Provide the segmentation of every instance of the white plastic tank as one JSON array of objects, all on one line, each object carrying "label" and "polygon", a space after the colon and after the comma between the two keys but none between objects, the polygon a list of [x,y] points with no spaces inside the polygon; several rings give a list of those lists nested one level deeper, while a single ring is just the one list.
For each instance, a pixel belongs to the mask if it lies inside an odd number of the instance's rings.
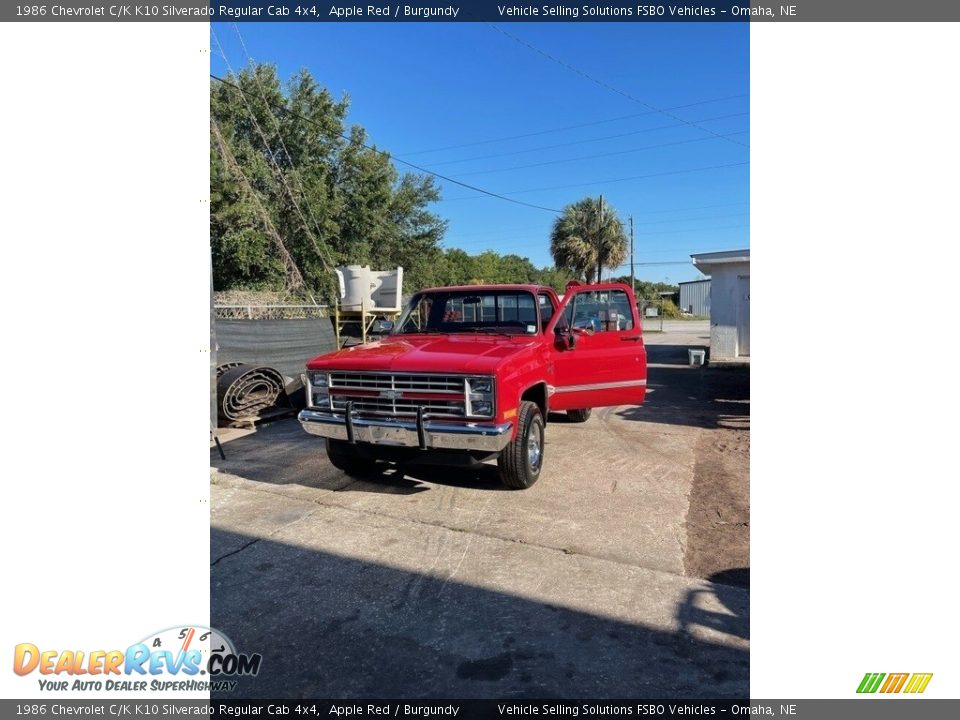
[{"label": "white plastic tank", "polygon": [[375,309],[386,312],[399,312],[402,308],[402,290],[403,268],[399,266],[395,270],[371,271],[371,278],[374,285],[372,295]]},{"label": "white plastic tank", "polygon": [[359,311],[365,309],[371,309],[373,305],[372,292],[375,286],[372,279],[369,266],[352,265],[338,267],[336,271],[341,295],[340,300],[340,305],[342,309],[350,311]]},{"label": "white plastic tank", "polygon": [[339,288],[341,309],[348,311],[399,312],[402,307],[402,290],[403,268],[398,266],[395,270],[372,271],[369,266],[349,265],[336,268]]}]

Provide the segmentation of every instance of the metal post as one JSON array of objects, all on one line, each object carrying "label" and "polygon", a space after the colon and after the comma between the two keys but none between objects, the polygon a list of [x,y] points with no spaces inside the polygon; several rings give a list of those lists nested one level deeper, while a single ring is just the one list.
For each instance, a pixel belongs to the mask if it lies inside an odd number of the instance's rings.
[{"label": "metal post", "polygon": [[597,283],[601,282],[602,271],[601,248],[600,238],[603,219],[602,220],[603,210],[603,197],[601,193],[599,197],[599,208],[597,228],[597,234],[595,238],[597,254]]},{"label": "metal post", "polygon": [[216,331],[216,314],[214,300],[214,290],[212,266],[212,248],[210,254],[210,375],[209,379],[210,385],[210,432],[219,453],[221,460],[225,460],[225,454],[218,437],[217,425],[218,417],[217,376],[218,354],[218,347]]},{"label": "metal post", "polygon": [[630,257],[631,275],[630,273],[631,281],[631,289],[635,296],[635,280],[634,257],[634,226],[632,214],[629,218],[630,230]]},{"label": "metal post", "polygon": [[340,306],[338,300],[335,306],[334,314],[335,322],[334,321],[336,343],[337,349],[340,350],[341,348],[340,327],[341,323],[340,312]]},{"label": "metal post", "polygon": [[[660,294],[661,300],[660,323],[660,329],[663,333],[664,325],[664,304],[665,296],[662,294]],[[669,284],[669,278],[665,276],[665,284]]]}]

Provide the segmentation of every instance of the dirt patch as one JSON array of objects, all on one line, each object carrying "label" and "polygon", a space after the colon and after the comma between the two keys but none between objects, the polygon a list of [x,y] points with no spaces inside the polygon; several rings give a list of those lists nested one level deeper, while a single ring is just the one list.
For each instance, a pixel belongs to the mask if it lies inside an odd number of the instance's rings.
[{"label": "dirt patch", "polygon": [[717,413],[715,428],[703,433],[695,449],[695,469],[687,519],[687,544],[684,561],[685,570],[688,575],[707,578],[719,583],[749,587],[749,526],[750,516],[749,493],[749,462],[750,444],[749,421],[749,370],[726,371],[715,370],[704,377],[705,399]]}]

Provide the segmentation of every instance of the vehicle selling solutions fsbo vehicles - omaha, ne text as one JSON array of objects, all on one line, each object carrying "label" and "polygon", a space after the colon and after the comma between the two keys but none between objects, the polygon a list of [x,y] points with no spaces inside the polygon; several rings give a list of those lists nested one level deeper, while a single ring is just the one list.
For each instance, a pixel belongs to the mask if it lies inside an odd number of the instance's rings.
[{"label": "vehicle selling solutions fsbo vehicles - omaha, ne text", "polygon": [[643,404],[646,388],[646,356],[636,304],[630,287],[620,283],[586,285],[574,282],[568,285],[562,301],[552,288],[533,285],[495,285],[437,288],[417,292],[395,325],[385,324],[388,335],[377,342],[347,348],[310,360],[307,365],[307,407],[298,417],[307,432],[324,438],[331,463],[348,474],[360,476],[373,472],[376,462],[469,464],[497,458],[501,481],[510,488],[528,488],[536,482],[543,466],[544,430],[549,411],[565,411],[572,422],[586,422],[593,407]]}]

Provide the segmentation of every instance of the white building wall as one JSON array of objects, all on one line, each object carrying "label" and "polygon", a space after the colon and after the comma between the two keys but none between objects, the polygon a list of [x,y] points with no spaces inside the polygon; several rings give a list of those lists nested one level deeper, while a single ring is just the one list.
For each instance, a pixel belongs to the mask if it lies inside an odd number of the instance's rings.
[{"label": "white building wall", "polygon": [[716,265],[711,268],[711,321],[710,357],[714,360],[735,360],[739,355],[737,326],[739,297],[739,277],[749,275],[749,262]]}]

